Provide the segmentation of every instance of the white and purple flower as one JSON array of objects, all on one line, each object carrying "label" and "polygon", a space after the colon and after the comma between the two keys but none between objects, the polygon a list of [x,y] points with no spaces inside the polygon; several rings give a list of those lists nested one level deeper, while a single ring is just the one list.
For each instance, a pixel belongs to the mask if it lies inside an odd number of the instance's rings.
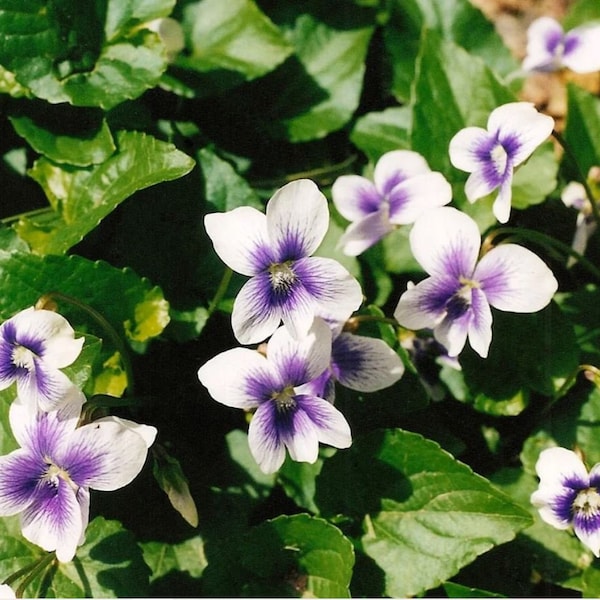
[{"label": "white and purple flower", "polygon": [[522,64],[524,71],[531,71],[548,72],[558,70],[564,67],[578,73],[588,73],[600,70],[600,25],[596,24],[583,25],[575,28],[565,33],[561,24],[553,18],[545,16],[539,18],[532,22],[527,31],[527,41],[526,56]]},{"label": "white and purple flower", "polygon": [[536,471],[540,480],[538,489],[531,495],[531,502],[538,510],[541,518],[547,523],[558,529],[564,530],[571,527],[579,540],[593,552],[596,557],[600,557],[600,463],[596,464],[589,472],[579,456],[573,451],[560,447],[554,447],[542,450],[536,464]]},{"label": "white and purple flower", "polygon": [[480,127],[468,127],[461,130],[451,139],[449,149],[451,163],[457,168],[470,173],[465,186],[465,194],[471,203],[498,190],[498,194],[493,205],[493,212],[499,222],[504,223],[509,219],[511,206],[513,173],[515,168],[525,161],[533,152],[552,132],[555,123],[551,117],[538,112],[533,104],[525,102],[515,102],[503,105],[493,110],[488,119],[486,130]]},{"label": "white and purple flower", "polygon": [[106,417],[77,428],[84,397],[81,393],[79,401],[66,404],[60,409],[52,412],[32,411],[31,407],[18,400],[12,403],[9,415],[12,430],[20,448],[0,458],[0,516],[20,515],[22,531],[25,538],[47,551],[55,551],[59,561],[68,562],[74,557],[78,545],[83,543],[89,516],[90,489],[109,491],[119,489],[132,481],[144,465],[148,449],[157,433],[155,428],[111,417]]},{"label": "white and purple flower", "polygon": [[[571,246],[571,248],[583,256],[587,248],[588,241],[596,230],[597,224],[593,214],[592,206],[584,186],[581,183],[573,181],[566,185],[561,194],[561,199],[566,206],[574,208],[578,211],[575,232]],[[570,267],[578,261],[575,257],[569,256],[566,267]]]},{"label": "white and purple flower", "polygon": [[335,399],[335,381],[339,382],[342,386],[360,392],[371,393],[391,386],[401,378],[404,372],[404,365],[396,352],[384,340],[361,335],[346,331],[338,324],[332,328],[332,342],[330,366],[318,377],[307,385],[315,395],[324,398],[333,403]]},{"label": "white and purple flower", "polygon": [[218,255],[234,271],[252,277],[241,289],[235,301],[232,314],[232,328],[237,339],[244,345],[263,341],[277,329],[281,321],[295,338],[308,333],[316,313],[330,314],[342,321],[347,319],[362,303],[362,291],[359,284],[343,266],[333,259],[311,256],[321,243],[328,229],[329,215],[326,198],[312,181],[304,179],[292,182],[279,189],[267,204],[266,215],[251,207],[240,207],[226,213],[216,213],[205,215],[205,226]]},{"label": "white and purple flower", "polygon": [[556,279],[542,260],[531,251],[516,244],[501,244],[493,248],[478,261],[481,239],[477,224],[467,215],[451,207],[443,207],[431,211],[416,221],[410,235],[410,244],[414,257],[430,276],[404,292],[393,315],[402,326],[415,330],[429,328],[433,330],[434,337],[447,349],[449,357],[457,356],[462,350],[468,337],[471,346],[482,358],[487,356],[492,336],[492,316],[490,305],[500,310],[521,313],[535,312],[545,307],[550,301],[558,286]]},{"label": "white and purple flower", "polygon": [[294,461],[313,463],[317,460],[319,441],[338,448],[350,447],[351,441],[350,428],[344,416],[331,404],[321,397],[315,396],[306,384],[316,378],[329,367],[331,352],[331,333],[324,321],[317,318],[307,336],[300,339],[292,338],[285,327],[280,327],[268,341],[266,356],[249,348],[235,348],[224,352],[211,359],[198,370],[198,377],[214,399],[228,406],[249,410],[256,409],[249,426],[248,439],[252,455],[265,473],[276,472],[284,462],[286,449]]},{"label": "white and purple flower", "polygon": [[332,199],[339,213],[352,223],[339,241],[344,253],[351,256],[357,256],[376,243],[399,225],[411,224],[426,210],[448,204],[452,198],[451,186],[441,173],[431,171],[425,159],[417,152],[406,150],[399,150],[386,153],[376,162],[372,181],[359,175],[343,175],[336,180],[332,187]]},{"label": "white and purple flower", "polygon": [[77,397],[79,390],[60,369],[71,365],[80,354],[84,341],[83,337],[75,338],[74,330],[63,316],[50,310],[36,309],[32,307],[18,313],[0,325],[0,390],[6,389],[16,381],[18,397],[45,411],[55,410],[63,403]]}]

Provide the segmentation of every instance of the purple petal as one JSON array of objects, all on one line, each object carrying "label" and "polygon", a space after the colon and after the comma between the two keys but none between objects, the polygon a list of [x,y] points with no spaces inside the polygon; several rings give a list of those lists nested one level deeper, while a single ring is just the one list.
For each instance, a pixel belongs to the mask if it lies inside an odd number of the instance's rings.
[{"label": "purple petal", "polygon": [[281,438],[281,433],[279,429],[281,425],[278,421],[278,412],[275,402],[269,401],[260,405],[254,414],[250,423],[248,433],[248,441],[250,450],[257,463],[263,472],[268,473],[272,473],[278,470],[284,462],[285,456],[285,446]]},{"label": "purple petal", "polygon": [[449,154],[450,160],[453,166],[461,170],[471,173],[479,170],[481,165],[481,154],[480,149],[488,147],[496,143],[496,139],[486,130],[480,127],[466,127],[457,132],[450,141],[449,148]]},{"label": "purple petal", "polygon": [[496,308],[502,310],[521,313],[534,312],[542,309],[549,303],[557,289],[558,284],[551,271],[541,259],[531,251],[516,244],[501,244],[485,254],[477,266],[473,277],[478,281],[490,304]]},{"label": "purple petal", "polygon": [[25,374],[21,374],[17,380],[17,389],[19,396],[26,401],[38,406],[42,411],[54,411],[66,404],[78,402],[81,392],[64,373],[56,369],[49,368],[41,359],[34,359],[34,368]]},{"label": "purple petal", "polygon": [[356,175],[345,175],[336,179],[332,187],[331,191],[333,203],[340,214],[349,221],[353,222],[360,220],[370,214],[379,210],[382,204],[383,198],[376,189],[373,183],[364,177]]},{"label": "purple petal", "polygon": [[389,387],[400,379],[404,371],[404,366],[398,355],[382,340],[348,333],[342,333],[333,341],[331,368],[336,379],[344,386],[361,392],[371,392]]},{"label": "purple petal", "polygon": [[313,181],[306,179],[300,179],[284,186],[277,191],[267,204],[266,213],[268,234],[276,254],[277,262],[292,261],[311,255],[318,247],[322,241],[327,231],[329,222],[329,213],[326,199]]},{"label": "purple petal", "polygon": [[343,250],[344,254],[351,256],[358,256],[375,244],[393,230],[394,228],[389,219],[387,207],[383,207],[382,209],[376,212],[372,213],[350,225],[346,230],[340,239],[339,243]]},{"label": "purple petal", "polygon": [[22,512],[36,497],[41,479],[47,468],[47,464],[42,459],[40,455],[35,455],[23,449],[20,449],[0,458],[0,515],[9,516]]}]

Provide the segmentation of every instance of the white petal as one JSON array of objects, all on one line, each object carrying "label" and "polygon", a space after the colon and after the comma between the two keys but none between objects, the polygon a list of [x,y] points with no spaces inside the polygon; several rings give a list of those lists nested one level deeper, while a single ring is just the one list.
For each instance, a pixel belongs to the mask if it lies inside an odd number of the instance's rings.
[{"label": "white petal", "polygon": [[568,207],[573,207],[581,211],[585,206],[589,205],[589,202],[585,188],[580,182],[572,181],[565,186],[561,194],[561,201]]},{"label": "white petal", "polygon": [[350,446],[352,442],[350,427],[343,414],[330,403],[321,398],[315,397],[302,396],[298,398],[299,408],[308,418],[314,430],[319,441],[337,448],[346,448]]},{"label": "white petal", "polygon": [[141,437],[146,445],[146,448],[150,448],[154,442],[157,434],[157,430],[155,427],[144,424],[140,424],[129,420],[120,418],[116,416],[109,416],[97,420],[94,422],[114,422],[118,424],[122,427],[127,428]]},{"label": "white petal", "polygon": [[530,497],[530,501],[534,507],[538,510],[540,516],[544,522],[560,530],[564,530],[570,527],[571,523],[569,520],[561,520],[551,505],[552,501],[556,498],[557,495],[564,491],[564,488],[554,488],[550,489],[544,488],[540,488],[532,493]]},{"label": "white petal", "polygon": [[300,179],[287,184],[278,190],[269,201],[266,208],[267,227],[269,238],[277,251],[277,255],[280,261],[310,256],[318,247],[322,241],[327,231],[329,223],[329,213],[326,198],[313,181],[306,179]]},{"label": "white petal", "polygon": [[[299,404],[293,414],[293,423],[291,435],[289,432],[282,432],[282,439],[289,452],[290,456],[294,461],[313,463],[318,459],[319,442],[315,425],[307,414]],[[319,401],[330,406],[332,406],[323,399]]]},{"label": "white petal", "polygon": [[445,347],[449,356],[452,357],[458,356],[463,349],[466,342],[469,331],[469,315],[465,314],[462,318],[456,319],[452,319],[446,318],[433,329],[435,339]]},{"label": "white petal", "polygon": [[63,372],[47,367],[42,360],[36,360],[36,368],[25,377],[20,378],[17,382],[18,395],[33,406],[38,406],[40,410],[45,411],[57,410],[66,404],[82,404],[85,398],[82,399],[82,393]]},{"label": "white petal", "polygon": [[465,184],[465,194],[469,202],[472,203],[486,196],[492,192],[498,187],[493,179],[486,177],[485,171],[481,169],[473,172],[468,178]]},{"label": "white petal", "polygon": [[483,292],[478,289],[472,289],[471,319],[469,324],[468,333],[469,342],[472,348],[483,358],[487,357],[492,337],[492,316],[489,304]]},{"label": "white petal", "polygon": [[531,71],[535,70],[544,71],[549,71],[554,70],[559,66],[560,58],[549,47],[549,42],[554,41],[562,40],[564,32],[562,26],[554,19],[550,17],[540,17],[532,22],[527,31],[527,41],[526,56],[522,64],[522,68],[526,71]]},{"label": "white petal", "polygon": [[428,274],[433,275],[438,274],[443,276],[468,277],[472,274],[479,252],[481,240],[478,227],[474,220],[467,215],[451,207],[434,208],[420,217],[415,223],[410,234],[410,245],[415,258]]},{"label": "white petal", "polygon": [[337,210],[343,217],[352,222],[359,220],[373,212],[378,210],[382,202],[382,198],[372,182],[366,178],[358,175],[344,175],[337,178],[331,189],[332,200]]},{"label": "white petal", "polygon": [[386,194],[401,181],[430,172],[430,169],[424,157],[416,152],[408,150],[397,150],[383,154],[377,162],[374,171],[374,179],[375,185],[380,194]]},{"label": "white petal", "polygon": [[267,359],[279,375],[279,379],[286,385],[296,386],[309,382],[321,374],[328,368],[331,356],[331,350],[332,338],[330,328],[321,318],[315,318],[311,328],[305,337],[296,339],[291,336],[285,327],[279,328],[270,339],[267,346]]},{"label": "white petal", "polygon": [[223,262],[233,270],[244,275],[251,276],[265,269],[271,261],[273,250],[268,239],[267,228],[267,220],[265,215],[252,207],[239,207],[224,213],[212,213],[205,216],[204,222],[206,230],[213,243],[216,252]]},{"label": "white petal", "polygon": [[577,41],[573,49],[565,52],[562,61],[564,65],[573,71],[579,73],[590,73],[600,70],[600,25],[586,25],[576,28],[568,32],[565,39],[565,46],[568,47],[573,40]]},{"label": "white petal", "polygon": [[511,189],[512,182],[513,170],[511,166],[509,166],[505,175],[505,179],[502,183],[498,194],[494,201],[493,210],[494,215],[500,223],[505,223],[509,220],[511,208],[512,192],[512,187]]},{"label": "white petal", "polygon": [[237,340],[243,344],[253,344],[262,342],[272,334],[281,322],[283,314],[281,307],[271,305],[271,299],[270,286],[268,282],[268,275],[262,274],[254,277],[245,283],[235,299],[231,319],[232,329]]},{"label": "white petal", "polygon": [[16,598],[15,592],[12,589],[9,585],[5,584],[0,584],[0,598],[3,599],[12,599]]},{"label": "white petal", "polygon": [[80,485],[103,491],[111,491],[123,487],[132,481],[142,469],[147,456],[148,449],[145,439],[129,426],[125,426],[110,417],[95,421],[77,429],[69,436],[68,445],[61,449],[61,456],[56,456],[56,461],[67,469],[72,479]]},{"label": "white petal", "polygon": [[272,402],[263,402],[258,408],[253,416],[249,426],[248,435],[248,442],[251,453],[259,466],[264,473],[272,473],[278,470],[285,460],[285,447],[283,442],[280,437],[274,421],[274,411],[276,410]]},{"label": "white petal", "polygon": [[346,230],[339,240],[339,244],[342,249],[344,254],[348,256],[358,256],[375,244],[394,229],[389,219],[387,210],[380,210],[370,214],[363,218],[348,226]]},{"label": "white petal", "polygon": [[269,381],[276,381],[276,376],[266,358],[257,351],[244,348],[234,348],[217,355],[204,364],[198,371],[198,377],[200,381],[208,390],[211,396],[217,401],[227,406],[244,409],[256,408],[259,400],[257,385],[261,382],[267,387]]},{"label": "white petal", "polygon": [[364,392],[373,392],[390,386],[400,379],[404,371],[404,366],[397,353],[392,350],[383,340],[349,333],[341,333],[334,342],[332,360],[334,364],[336,377],[341,384],[351,389]]},{"label": "white petal", "polygon": [[575,526],[574,527],[574,531],[577,536],[583,544],[589,548],[597,558],[600,557],[600,529],[598,529],[591,531]]},{"label": "white petal", "polygon": [[565,479],[579,479],[584,482],[588,482],[588,472],[580,457],[574,452],[565,448],[559,447],[551,447],[543,450],[540,454],[535,466],[536,472],[540,480],[540,486],[547,488],[562,488]]},{"label": "white petal", "polygon": [[[512,166],[516,167],[529,157],[538,146],[549,137],[554,127],[554,121],[552,117],[538,112],[532,103],[524,102],[515,102],[503,105],[492,111],[488,120],[488,130],[497,136],[509,154]],[[508,148],[513,147],[516,143],[519,147],[513,152],[509,152]]]},{"label": "white petal", "polygon": [[394,312],[394,316],[400,325],[409,329],[416,330],[426,328],[434,328],[443,318],[445,314],[445,303],[449,298],[449,296],[437,306],[431,302],[431,298],[439,295],[440,283],[434,278],[427,278],[415,286],[408,288],[402,295]]},{"label": "white petal", "polygon": [[539,257],[529,250],[516,244],[500,244],[484,255],[476,268],[474,279],[479,282],[490,304],[500,310],[520,313],[535,312],[542,309],[549,303],[557,289],[558,284],[551,271]]},{"label": "white petal", "polygon": [[459,169],[470,173],[480,169],[481,161],[478,157],[478,151],[484,145],[490,142],[491,135],[485,129],[478,127],[466,127],[457,132],[450,141],[449,148],[449,154],[450,160],[453,166]]},{"label": "white petal", "polygon": [[[390,194],[390,206],[389,219],[391,223],[399,225],[414,223],[417,218],[430,209],[447,205],[452,199],[452,190],[451,186],[442,174],[437,172],[429,172],[411,178],[396,186]],[[400,203],[396,200],[401,198]]]}]

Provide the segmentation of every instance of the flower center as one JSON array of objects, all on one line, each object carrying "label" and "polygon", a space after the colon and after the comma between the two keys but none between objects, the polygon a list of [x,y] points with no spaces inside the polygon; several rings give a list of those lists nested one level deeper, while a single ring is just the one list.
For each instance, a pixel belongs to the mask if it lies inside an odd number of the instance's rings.
[{"label": "flower center", "polygon": [[493,165],[496,172],[501,175],[505,173],[508,160],[508,155],[504,147],[499,143],[494,146],[490,152],[490,159]]},{"label": "flower center", "polygon": [[62,479],[64,481],[76,492],[78,491],[79,487],[71,478],[67,470],[55,464],[51,458],[45,456],[45,460],[47,467],[43,477],[44,481],[49,482],[54,487],[58,487],[58,479]]},{"label": "flower center", "polygon": [[291,262],[289,261],[283,263],[272,264],[268,269],[272,288],[276,292],[285,293],[291,290],[297,279],[297,277],[291,267]]},{"label": "flower center", "polygon": [[572,505],[573,511],[581,514],[586,517],[591,517],[600,514],[600,495],[595,487],[591,487],[582,490],[578,493]]},{"label": "flower center", "polygon": [[288,386],[279,392],[274,392],[272,395],[272,399],[275,401],[278,412],[286,412],[290,411],[294,409],[296,405],[295,394],[293,387]]},{"label": "flower center", "polygon": [[29,349],[21,345],[17,345],[13,348],[11,357],[14,365],[18,368],[23,368],[29,371],[34,370],[34,360],[35,354]]},{"label": "flower center", "polygon": [[471,307],[472,291],[473,288],[478,288],[479,284],[475,281],[462,277],[459,279],[461,286],[449,299],[446,303],[447,316],[452,320],[462,317]]}]

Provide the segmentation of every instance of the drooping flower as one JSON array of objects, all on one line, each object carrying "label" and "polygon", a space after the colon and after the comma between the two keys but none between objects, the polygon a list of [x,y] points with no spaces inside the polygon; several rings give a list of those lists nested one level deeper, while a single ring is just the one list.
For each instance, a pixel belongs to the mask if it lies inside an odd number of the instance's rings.
[{"label": "drooping flower", "polygon": [[386,153],[376,163],[373,175],[373,183],[368,178],[357,175],[343,175],[336,180],[332,187],[332,199],[340,214],[352,222],[340,240],[344,254],[357,256],[376,243],[396,227],[412,223],[426,210],[448,204],[452,198],[451,186],[441,173],[431,171],[425,159],[417,152],[406,150],[399,150]]},{"label": "drooping flower", "polygon": [[335,381],[339,382],[343,386],[356,391],[370,393],[389,387],[398,381],[404,373],[404,365],[398,355],[386,342],[381,339],[365,336],[342,330],[342,325],[338,324],[330,325],[333,335],[330,364],[328,368],[314,380],[307,384],[314,394],[324,398],[333,403],[335,398]]},{"label": "drooping flower", "polygon": [[180,22],[170,17],[164,17],[155,19],[145,24],[146,28],[157,33],[162,43],[164,44],[168,62],[173,62],[177,56],[185,47],[185,37],[183,29]]},{"label": "drooping flower", "polygon": [[311,256],[320,244],[328,230],[329,216],[326,198],[312,181],[304,179],[292,182],[279,189],[267,204],[266,215],[251,207],[240,207],[226,213],[213,213],[205,216],[205,226],[217,253],[224,262],[235,271],[251,277],[240,290],[233,307],[232,326],[236,338],[243,344],[259,343],[269,337],[282,322],[294,337],[302,336],[309,330],[316,314],[320,311],[333,315],[340,320],[346,320],[362,301],[362,292],[359,284],[343,266],[333,259]]},{"label": "drooping flower", "polygon": [[90,489],[109,491],[119,489],[133,480],[145,462],[148,448],[152,443],[156,434],[155,428],[111,417],[106,417],[77,428],[83,400],[82,394],[78,402],[73,401],[52,412],[32,411],[30,406],[17,399],[10,407],[9,418],[13,434],[20,448],[0,458],[0,516],[20,515],[22,531],[25,538],[47,551],[54,551],[61,562],[71,561],[79,544],[83,543],[89,516]]},{"label": "drooping flower", "polygon": [[[578,182],[570,182],[563,190],[561,194],[561,199],[566,206],[575,208],[578,212],[575,232],[571,247],[580,254],[584,255],[587,247],[588,241],[596,230],[597,224],[593,214],[592,207],[584,186]],[[567,267],[570,267],[578,261],[575,257],[570,256],[567,262]]]},{"label": "drooping flower", "polygon": [[0,389],[6,389],[16,381],[18,397],[44,410],[53,410],[78,395],[79,390],[60,369],[71,365],[79,355],[85,338],[75,338],[74,330],[63,316],[50,310],[37,309],[30,307],[18,313],[0,325]]},{"label": "drooping flower", "polygon": [[248,410],[256,409],[249,426],[248,439],[252,455],[265,473],[276,472],[284,462],[286,448],[294,461],[314,463],[317,459],[319,441],[340,448],[347,448],[351,443],[351,433],[346,419],[334,406],[322,398],[314,395],[304,385],[317,377],[328,367],[331,353],[331,332],[322,319],[316,319],[308,335],[300,339],[292,338],[285,327],[280,327],[269,340],[265,354],[246,348],[235,348],[224,352],[211,359],[198,370],[198,377],[214,399],[225,405]]},{"label": "drooping flower", "polygon": [[541,518],[547,523],[558,529],[564,530],[571,527],[580,541],[592,551],[596,557],[600,557],[600,463],[594,465],[589,473],[579,456],[573,451],[560,447],[553,447],[542,450],[536,464],[536,471],[540,480],[538,489],[531,495],[531,502],[538,510]]},{"label": "drooping flower", "polygon": [[465,192],[468,200],[472,203],[498,189],[498,194],[493,205],[493,212],[499,222],[504,223],[509,220],[512,195],[513,170],[526,160],[533,152],[552,133],[554,122],[551,117],[538,112],[533,104],[525,102],[515,102],[503,105],[493,110],[488,119],[486,130],[480,127],[468,127],[461,130],[451,139],[449,149],[450,160],[455,167],[471,174],[466,181]]},{"label": "drooping flower", "polygon": [[564,67],[568,68],[577,73],[587,73],[600,70],[600,25],[592,24],[579,26],[565,33],[561,24],[553,18],[545,16],[533,21],[527,30],[527,41],[526,56],[522,64],[523,70],[546,72],[558,70]]},{"label": "drooping flower", "polygon": [[471,347],[482,357],[487,357],[492,335],[492,315],[490,306],[500,310],[519,313],[536,312],[549,303],[558,285],[552,273],[542,260],[531,251],[516,244],[501,244],[488,251],[478,262],[481,240],[477,224],[467,215],[451,207],[443,207],[431,211],[416,221],[410,235],[410,244],[414,257],[430,276],[403,293],[394,314],[400,324],[414,330],[429,328],[433,330],[434,336],[447,350],[450,357],[456,356],[461,352],[468,337]]}]

